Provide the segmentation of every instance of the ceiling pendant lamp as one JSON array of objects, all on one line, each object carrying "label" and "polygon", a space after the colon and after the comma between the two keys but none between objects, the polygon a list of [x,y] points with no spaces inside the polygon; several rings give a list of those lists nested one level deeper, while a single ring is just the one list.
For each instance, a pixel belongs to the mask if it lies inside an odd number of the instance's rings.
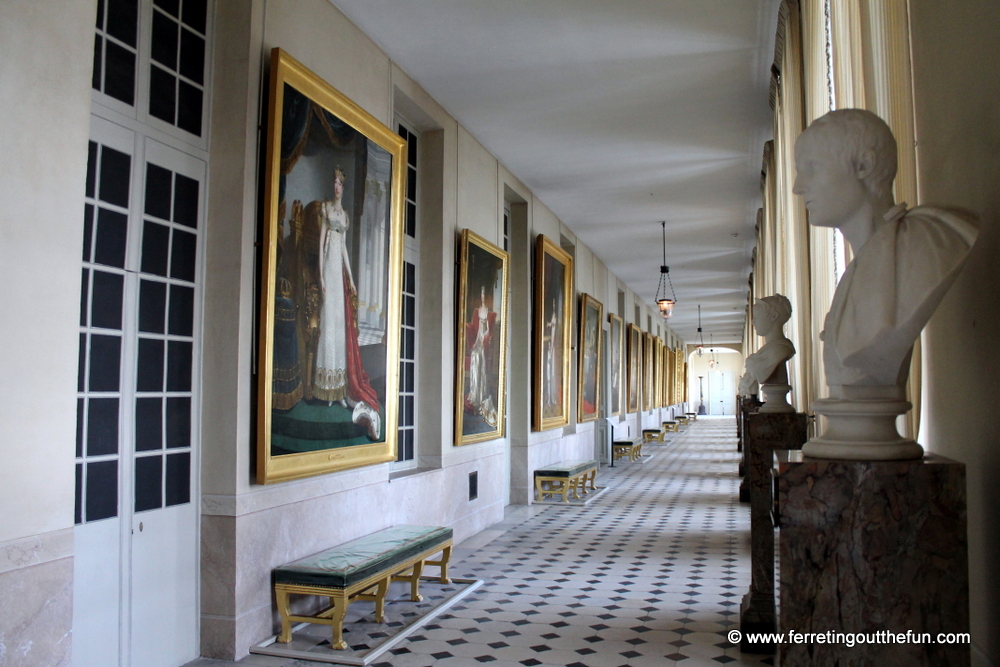
[{"label": "ceiling pendant lamp", "polygon": [[697,354],[700,358],[703,354],[704,350],[703,330],[702,328],[701,317],[701,307],[699,303],[698,308],[698,326],[697,330],[698,336],[698,343],[696,349]]},{"label": "ceiling pendant lamp", "polygon": [[[664,319],[671,317],[674,305],[676,304],[676,297],[669,273],[669,268],[666,264],[665,220],[661,222],[663,238],[663,262],[660,267],[660,276],[659,283],[656,295],[656,302],[660,316]],[[669,283],[670,295],[668,298],[667,287]]]}]

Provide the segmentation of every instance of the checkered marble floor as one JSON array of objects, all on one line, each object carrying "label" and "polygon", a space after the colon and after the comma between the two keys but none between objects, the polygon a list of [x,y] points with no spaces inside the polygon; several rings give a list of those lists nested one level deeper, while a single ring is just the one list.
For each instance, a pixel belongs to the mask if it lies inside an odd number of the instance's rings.
[{"label": "checkered marble floor", "polygon": [[[505,521],[458,545],[453,556],[453,575],[482,579],[485,585],[394,648],[373,667],[662,667],[668,665],[771,665],[772,659],[742,653],[726,639],[726,631],[739,627],[739,603],[749,584],[749,509],[739,504],[734,419],[702,417],[662,445],[644,445],[644,462],[622,462],[601,469],[597,482],[610,488],[587,507],[527,506],[509,508]],[[305,667],[316,663],[253,655],[237,663],[202,659],[187,667],[222,666]]]}]

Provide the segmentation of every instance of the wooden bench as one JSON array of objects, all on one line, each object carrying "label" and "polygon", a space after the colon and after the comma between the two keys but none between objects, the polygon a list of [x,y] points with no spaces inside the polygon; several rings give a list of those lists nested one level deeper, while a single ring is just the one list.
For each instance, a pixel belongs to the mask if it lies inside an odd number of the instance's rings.
[{"label": "wooden bench", "polygon": [[681,415],[679,415],[674,418],[679,425],[684,426],[688,425],[689,420],[687,416]]},{"label": "wooden bench", "polygon": [[693,422],[697,420],[697,413],[693,412],[686,412],[685,415],[691,422]]},{"label": "wooden bench", "polygon": [[665,431],[679,432],[679,428],[680,424],[676,421],[671,420],[662,422],[663,427]]},{"label": "wooden bench", "polygon": [[642,429],[642,442],[645,443],[655,441],[662,441],[662,434],[665,432],[661,429]]},{"label": "wooden bench", "polygon": [[599,464],[594,460],[565,461],[534,470],[536,500],[541,501],[545,495],[562,495],[562,502],[568,502],[568,494],[572,492],[574,498],[579,498],[581,493],[586,496],[588,485],[591,490],[596,490],[595,480]]},{"label": "wooden bench", "polygon": [[[405,581],[411,584],[411,601],[420,601],[419,583],[424,565],[440,566],[440,583],[449,583],[448,568],[452,547],[453,530],[447,527],[397,526],[374,533],[277,568],[274,572],[274,588],[282,627],[277,642],[287,643],[291,641],[292,622],[306,622],[332,626],[332,648],[339,650],[347,649],[347,645],[342,636],[344,618],[349,604],[356,600],[375,601],[376,622],[383,623],[385,597],[391,581]],[[290,612],[290,598],[291,594],[329,597],[330,606],[314,616],[299,616]],[[439,560],[427,560],[436,552],[443,552]]]},{"label": "wooden bench", "polygon": [[643,442],[642,440],[633,440],[629,441],[612,441],[612,460],[616,461],[627,457],[629,461],[636,461],[643,455],[641,453]]}]

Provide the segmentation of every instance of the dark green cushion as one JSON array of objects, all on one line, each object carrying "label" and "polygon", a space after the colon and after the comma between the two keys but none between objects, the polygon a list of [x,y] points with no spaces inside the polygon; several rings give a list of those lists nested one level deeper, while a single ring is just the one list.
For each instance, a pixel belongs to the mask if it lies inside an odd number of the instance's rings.
[{"label": "dark green cushion", "polygon": [[387,570],[435,546],[442,545],[453,537],[453,529],[446,527],[412,526],[395,526],[351,541],[275,569],[275,582],[336,588],[344,588],[361,581],[381,571]]},{"label": "dark green cushion", "polygon": [[643,429],[642,432],[645,433],[659,433],[661,429],[653,428],[651,429]]},{"label": "dark green cushion", "polygon": [[617,441],[613,441],[612,445],[617,447],[632,446],[639,443],[639,440],[619,440]]},{"label": "dark green cushion", "polygon": [[597,468],[599,464],[594,460],[577,460],[573,461],[565,461],[533,471],[536,476],[555,477],[571,477],[577,475],[586,470]]}]

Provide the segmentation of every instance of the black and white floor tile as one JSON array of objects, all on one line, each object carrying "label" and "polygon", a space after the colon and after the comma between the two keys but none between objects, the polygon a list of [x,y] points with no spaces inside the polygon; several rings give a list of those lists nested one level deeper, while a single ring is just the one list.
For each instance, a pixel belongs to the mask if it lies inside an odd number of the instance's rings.
[{"label": "black and white floor tile", "polygon": [[[601,469],[597,481],[609,487],[597,501],[582,507],[535,506],[510,507],[504,522],[469,539],[454,550],[452,574],[485,581],[484,585],[373,663],[377,667],[663,667],[667,665],[767,665],[772,658],[743,654],[727,640],[726,631],[739,627],[739,604],[749,585],[749,510],[739,503],[734,419],[702,417],[662,445],[644,445],[644,452],[653,455],[644,463],[620,461]],[[237,663],[202,659],[187,667],[225,666],[306,667],[316,663],[253,655]]]}]

